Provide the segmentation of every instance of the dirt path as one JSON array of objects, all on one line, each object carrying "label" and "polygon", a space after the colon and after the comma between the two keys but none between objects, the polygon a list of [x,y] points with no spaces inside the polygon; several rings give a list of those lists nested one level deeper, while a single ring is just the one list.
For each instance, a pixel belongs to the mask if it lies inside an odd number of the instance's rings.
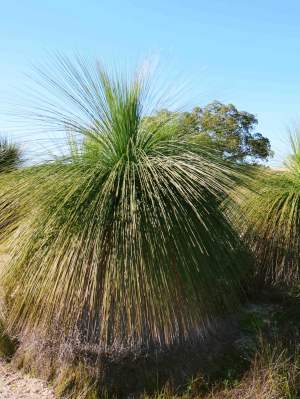
[{"label": "dirt path", "polygon": [[0,361],[0,398],[3,399],[55,399],[55,397],[50,389],[46,385],[43,381],[37,379],[22,375],[22,374],[11,369],[7,363]]}]

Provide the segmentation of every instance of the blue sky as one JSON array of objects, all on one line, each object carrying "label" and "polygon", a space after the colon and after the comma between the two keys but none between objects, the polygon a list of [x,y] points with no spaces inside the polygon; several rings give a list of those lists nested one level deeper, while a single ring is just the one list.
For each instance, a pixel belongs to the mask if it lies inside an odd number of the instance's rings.
[{"label": "blue sky", "polygon": [[[88,0],[84,1],[74,0],[11,0],[2,2],[0,12],[0,116],[8,101],[13,103],[16,93],[22,92],[25,80],[23,74],[30,70],[30,65],[41,62],[49,52],[59,51],[68,54],[77,53],[102,59],[106,63],[127,64],[147,56],[159,57],[160,63],[189,81],[189,91],[182,100],[186,107],[205,104],[215,99],[225,102],[232,102],[240,109],[254,113],[259,119],[259,131],[270,138],[275,152],[273,165],[280,165],[288,149],[286,128],[300,119],[300,1],[254,0],[250,1],[226,0],[147,1],[137,0]],[[0,131],[4,132],[7,126],[3,115],[0,119]]]}]

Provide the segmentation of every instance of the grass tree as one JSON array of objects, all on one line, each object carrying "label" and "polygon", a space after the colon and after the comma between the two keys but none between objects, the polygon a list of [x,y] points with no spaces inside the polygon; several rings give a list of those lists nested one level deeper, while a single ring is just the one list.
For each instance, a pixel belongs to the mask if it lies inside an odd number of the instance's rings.
[{"label": "grass tree", "polygon": [[241,207],[237,219],[237,223],[241,230],[256,259],[256,269],[258,277],[266,282],[274,284],[296,284],[299,280],[300,239],[299,240],[300,226],[300,138],[298,133],[290,136],[292,151],[285,163],[285,168],[277,170],[258,168],[250,190],[241,203]]},{"label": "grass tree", "polygon": [[[16,170],[21,164],[22,154],[19,146],[11,142],[5,137],[1,136],[0,139],[0,176],[6,180],[5,176],[9,172]],[[4,231],[4,228],[7,224],[9,219],[7,219],[5,223],[3,220],[0,226],[0,230]],[[3,189],[3,185],[5,185],[5,182],[1,182],[1,189]],[[10,175],[7,180],[11,179]]]},{"label": "grass tree", "polygon": [[10,142],[9,141],[8,139],[4,137],[0,137],[0,173],[13,170],[14,169],[20,165],[21,161],[21,151],[19,147],[15,144]]},{"label": "grass tree", "polygon": [[61,57],[54,76],[42,72],[45,82],[57,101],[45,101],[35,115],[43,127],[65,132],[68,138],[69,150],[65,156],[14,172],[14,184],[0,193],[0,220],[7,218],[7,204],[19,210],[9,234],[12,251],[12,257],[2,276],[10,308],[7,324],[15,332],[38,331],[49,336],[58,325],[60,334],[66,336],[75,330],[79,330],[83,341],[95,344],[99,350],[130,348],[153,345],[163,346],[196,339],[203,336],[217,315],[231,310],[240,293],[240,281],[246,270],[239,240],[221,209],[220,205],[234,184],[236,172],[217,156],[200,148],[191,137],[187,137],[172,123],[165,122],[154,124],[144,116],[149,115],[152,96],[148,79],[141,73],[137,73],[131,78],[110,74],[98,66],[92,67],[81,60],[75,61]]},{"label": "grass tree", "polygon": [[[21,162],[21,151],[18,145],[11,143],[8,139],[4,137],[0,137],[0,175],[2,178],[20,166]],[[13,353],[14,347],[13,343],[5,333],[3,321],[5,320],[5,308],[2,297],[3,293],[0,289],[0,356],[9,356]],[[6,234],[9,224],[13,222],[10,216],[6,218],[2,220],[0,227],[0,236]],[[6,261],[7,263],[7,255],[5,252],[5,248],[0,247],[0,269]],[[1,191],[4,187],[1,182]],[[12,211],[9,211],[8,214],[12,215]],[[7,209],[10,208],[7,203]]]}]

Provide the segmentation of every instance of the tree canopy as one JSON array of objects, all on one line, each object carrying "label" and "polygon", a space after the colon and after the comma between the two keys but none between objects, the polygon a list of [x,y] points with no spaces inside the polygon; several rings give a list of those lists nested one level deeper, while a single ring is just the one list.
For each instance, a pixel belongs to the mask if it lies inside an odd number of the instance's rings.
[{"label": "tree canopy", "polygon": [[[203,107],[196,107],[190,112],[186,112],[176,113],[175,119],[179,129],[185,134],[196,136],[196,140],[207,146],[211,146],[221,151],[225,159],[241,163],[256,163],[257,161],[268,160],[272,155],[270,140],[255,130],[259,121],[254,115],[245,111],[240,111],[232,104],[225,104],[215,101]],[[157,121],[159,123],[168,118],[174,123],[174,112],[166,110],[161,110],[155,116],[151,118],[153,122]]]}]

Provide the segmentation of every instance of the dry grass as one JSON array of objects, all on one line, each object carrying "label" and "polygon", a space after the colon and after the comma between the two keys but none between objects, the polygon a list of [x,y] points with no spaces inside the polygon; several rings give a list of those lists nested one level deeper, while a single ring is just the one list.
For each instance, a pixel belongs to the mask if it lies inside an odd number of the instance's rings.
[{"label": "dry grass", "polygon": [[236,387],[230,389],[226,388],[223,391],[207,396],[211,399],[296,399],[300,393],[300,367],[298,350],[291,357],[286,349],[278,348],[273,349],[266,343],[261,352],[256,356],[250,371],[241,382],[237,383]]},{"label": "dry grass", "polygon": [[300,370],[299,353],[297,349],[290,355],[288,350],[279,345],[272,348],[267,342],[263,342],[260,350],[256,355],[253,361],[250,369],[240,380],[230,381],[226,380],[221,384],[213,388],[210,393],[206,394],[199,393],[199,386],[203,391],[203,379],[199,378],[192,381],[188,392],[181,395],[176,395],[170,388],[166,387],[162,392],[152,396],[143,396],[142,399],[227,399],[296,399],[300,397]]}]

